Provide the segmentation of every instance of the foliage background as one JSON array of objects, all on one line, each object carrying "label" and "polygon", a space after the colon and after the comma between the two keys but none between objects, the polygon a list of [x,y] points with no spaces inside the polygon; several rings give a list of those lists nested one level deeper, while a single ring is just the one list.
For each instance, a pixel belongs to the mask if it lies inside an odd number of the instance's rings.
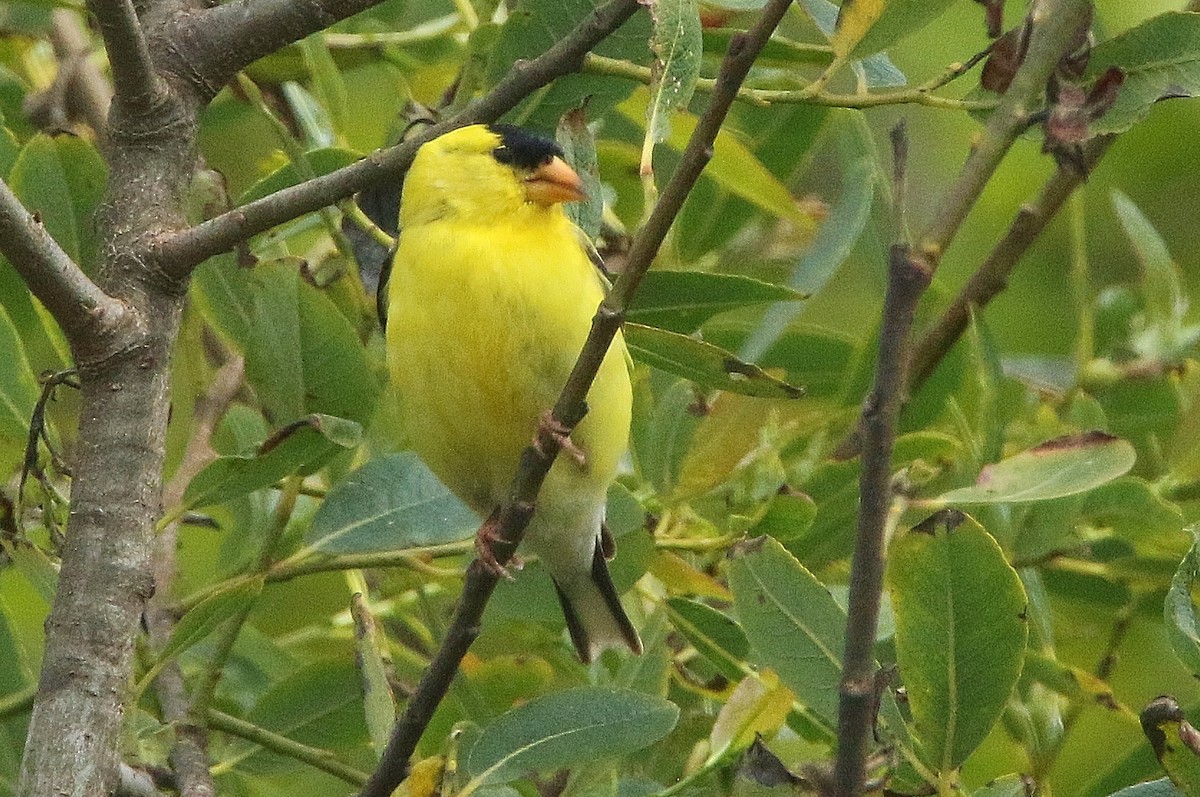
[{"label": "foliage background", "polygon": [[[923,230],[980,127],[966,111],[895,105],[867,111],[784,104],[765,109],[736,107],[729,128],[800,202],[781,208],[768,183],[733,166],[701,182],[659,267],[750,276],[815,292],[795,309],[804,344],[774,352],[787,380],[811,389],[799,402],[709,394],[708,417],[697,417],[697,391],[667,373],[642,367],[630,473],[615,490],[610,511],[621,540],[614,575],[624,588],[648,571],[636,594],[649,652],[640,661],[614,656],[586,669],[569,656],[549,585],[531,572],[500,590],[456,688],[427,733],[423,754],[443,753],[452,724],[463,719],[483,728],[515,704],[585,683],[618,684],[671,698],[682,710],[677,726],[656,745],[621,760],[621,794],[657,793],[688,772],[696,789],[733,789],[732,766],[753,735],[738,734],[727,756],[707,756],[721,711],[763,731],[777,754],[792,767],[828,756],[828,737],[785,710],[787,695],[776,688],[740,707],[729,691],[742,670],[692,654],[677,600],[694,596],[751,623],[728,586],[727,550],[744,535],[773,534],[836,595],[843,595],[853,523],[856,465],[831,461],[830,450],[851,423],[867,384],[892,225],[886,201],[886,131],[903,116],[912,142],[909,224]],[[167,472],[176,499],[165,507],[178,541],[175,607],[194,610],[176,638],[186,679],[196,685],[227,655],[212,706],[369,771],[375,758],[371,729],[389,706],[364,701],[360,659],[382,649],[394,670],[391,686],[401,700],[424,666],[456,596],[470,523],[414,471],[411,460],[386,457],[404,449],[383,387],[382,354],[371,298],[337,242],[338,220],[313,215],[255,240],[253,270],[245,251],[211,259],[197,274],[175,357]],[[898,458],[922,498],[972,483],[981,465],[1063,434],[1101,427],[1134,443],[1133,496],[1093,491],[1055,501],[983,507],[976,516],[1021,569],[1043,670],[1029,671],[961,775],[967,793],[1011,772],[1032,773],[1057,795],[1100,795],[1161,774],[1133,713],[1164,692],[1193,707],[1200,690],[1172,649],[1162,607],[1171,578],[1192,542],[1184,528],[1195,515],[1195,349],[1185,319],[1176,345],[1135,348],[1162,274],[1138,265],[1149,239],[1132,244],[1114,207],[1114,191],[1126,195],[1167,243],[1182,293],[1196,293],[1195,105],[1161,103],[1115,143],[1071,207],[1050,227],[908,415]],[[496,80],[513,57],[544,46],[560,5],[577,12],[589,3],[524,2],[503,29],[480,28],[466,43],[462,3],[392,1],[253,66],[247,83],[227,87],[204,114],[200,145],[210,173],[194,189],[197,216],[257,189],[300,150],[332,150],[307,168],[322,171],[394,139],[407,100],[437,106],[473,47],[499,36],[491,62],[476,64],[480,89]],[[61,337],[4,266],[0,294],[7,315],[0,457],[6,476],[6,564],[0,571],[0,659],[17,665],[0,669],[0,795],[14,791],[69,482],[42,447],[44,476],[15,493],[37,387],[32,375],[68,365]],[[44,41],[51,7],[12,2],[0,46],[0,109],[8,132],[0,143],[0,172],[85,268],[95,260],[91,221],[105,173],[90,134],[38,136],[25,109],[53,80],[56,59]],[[344,566],[273,582],[308,561],[324,530],[351,524],[362,503],[320,499],[365,462],[387,462],[386,487],[401,503],[420,487],[430,505],[403,541],[439,547],[365,571]],[[923,308],[917,332],[976,267],[1015,214],[1055,169],[1035,131],[1016,144],[951,248]],[[587,75],[558,89],[572,99],[591,93],[600,169],[620,222],[633,229],[645,210],[637,169],[647,93],[625,79]],[[211,751],[220,792],[234,794],[343,793],[347,783],[215,721]],[[916,84],[987,46],[979,7],[960,1],[887,51],[892,63]],[[245,377],[210,437],[222,469],[193,479],[199,424],[218,369],[242,355]],[[148,692],[130,716],[126,758],[149,765],[160,764],[172,738]],[[847,256],[798,270],[823,220],[841,221],[839,201],[866,221],[860,234],[846,225]],[[1095,36],[1101,42],[1175,5],[1097,1]],[[730,347],[765,314],[764,304],[730,299],[744,306],[707,323],[705,337]],[[77,403],[63,387],[48,408],[50,443],[69,453]],[[363,428],[323,418],[267,454],[238,462],[274,431],[313,412],[351,421]],[[643,13],[606,52],[648,64],[649,21]],[[379,50],[338,47],[336,35],[420,31],[417,41]],[[357,642],[348,606],[354,592],[366,592],[383,640]],[[825,41],[796,8],[783,33],[799,41]],[[570,106],[550,98],[519,121],[547,124]],[[1154,367],[1112,375],[1103,363],[1128,364],[1133,349]],[[358,553],[382,546],[379,537],[366,537],[335,552]],[[886,617],[878,654],[886,662],[896,655]],[[975,72],[944,93],[975,97]],[[675,154],[665,145],[655,159],[659,175],[669,174]],[[733,641],[732,660],[770,664]],[[900,525],[913,525],[929,513],[912,507]],[[848,95],[854,82],[842,75],[832,89]],[[1026,9],[1012,3],[1006,22],[1015,25]],[[703,73],[712,75],[716,56],[706,47]],[[576,773],[570,788],[584,794],[587,776]],[[270,572],[265,586],[239,573]],[[141,677],[160,655],[146,649]],[[1086,266],[1086,293],[1071,275]]]}]

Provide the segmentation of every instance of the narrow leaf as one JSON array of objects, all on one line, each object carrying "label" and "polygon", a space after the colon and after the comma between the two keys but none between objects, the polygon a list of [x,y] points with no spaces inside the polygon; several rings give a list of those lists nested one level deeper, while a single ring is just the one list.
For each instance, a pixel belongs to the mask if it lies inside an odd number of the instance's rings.
[{"label": "narrow leaf", "polygon": [[598,687],[580,687],[545,695],[502,715],[486,728],[472,747],[465,762],[465,768],[472,778],[465,791],[488,785],[507,783],[530,771],[550,771],[603,758],[618,757],[638,750],[661,738],[674,727],[679,715],[678,708],[664,699],[636,692]]},{"label": "narrow leaf", "polygon": [[673,112],[686,108],[692,96],[699,73],[703,49],[701,21],[696,0],[655,0],[649,5],[653,26],[653,31],[650,44],[655,56],[650,102],[647,108],[647,137],[653,143],[663,142],[670,133],[670,119]]},{"label": "narrow leaf", "polygon": [[78,263],[88,269],[93,263],[98,242],[94,219],[107,177],[107,166],[93,145],[80,137],[64,134],[53,136],[38,134],[25,145],[11,171],[10,182],[13,191],[29,210],[38,215],[46,229],[58,244]]},{"label": "narrow leaf", "polygon": [[920,503],[928,508],[954,505],[1032,502],[1048,500],[1081,493],[1117,478],[1130,470],[1136,459],[1134,448],[1129,442],[1101,432],[1088,432],[1055,439],[983,468],[974,486],[954,490]]},{"label": "narrow leaf", "polygon": [[352,596],[351,613],[354,621],[356,645],[356,657],[362,681],[367,728],[377,756],[382,756],[387,745],[395,719],[395,701],[387,675],[391,668],[386,639],[379,631],[374,617],[360,592]]},{"label": "narrow leaf", "polygon": [[886,582],[895,615],[897,660],[915,724],[914,731],[930,764],[947,773],[959,766],[993,728],[1020,674],[1027,633],[1025,589],[992,537],[970,518],[952,529],[936,523],[932,534],[914,531],[894,541],[889,553]]},{"label": "narrow leaf", "polygon": [[745,633],[735,621],[718,610],[697,601],[676,597],[667,600],[669,616],[674,627],[697,651],[707,659],[728,679],[737,680],[743,677],[742,663],[749,651],[749,643]]},{"label": "narrow leaf", "polygon": [[191,509],[227,501],[270,486],[307,465],[322,461],[335,451],[356,447],[361,437],[361,428],[356,422],[315,413],[279,430],[252,454],[218,457],[192,479],[184,493],[183,507]]},{"label": "narrow leaf", "polygon": [[261,593],[264,582],[261,577],[254,577],[236,583],[230,588],[209,596],[185,614],[175,627],[167,643],[160,652],[155,662],[139,682],[136,691],[141,693],[164,667],[184,651],[201,641],[226,621],[250,607]]},{"label": "narrow leaf", "polygon": [[690,271],[653,270],[648,272],[627,313],[627,321],[686,334],[696,331],[705,321],[722,312],[772,302],[791,302],[807,298],[805,294],[785,287],[742,276]]},{"label": "narrow leaf", "polygon": [[570,218],[583,232],[589,241],[595,240],[600,232],[604,203],[598,167],[595,139],[587,124],[585,104],[568,112],[560,119],[556,132],[556,140],[563,149],[566,159],[583,181],[585,201],[568,203],[564,208]]},{"label": "narrow leaf", "polygon": [[774,539],[761,537],[738,546],[732,553],[728,576],[737,615],[759,663],[771,667],[804,705],[829,728],[835,727],[846,615],[825,587]]},{"label": "narrow leaf", "polygon": [[884,13],[885,0],[844,0],[841,4],[834,35],[831,40],[836,55],[848,56],[863,39]]},{"label": "narrow leaf", "polygon": [[[243,205],[299,183],[305,179],[301,172],[301,167],[289,162],[257,182],[238,198],[238,204]],[[314,176],[319,176],[354,163],[363,157],[359,153],[342,148],[323,148],[309,151],[305,156],[306,165],[303,170],[310,170]]]},{"label": "narrow leaf", "polygon": [[1200,529],[1194,526],[1190,528],[1193,538],[1193,544],[1181,562],[1172,579],[1164,605],[1164,618],[1169,641],[1176,655],[1193,676],[1200,676],[1200,622],[1197,618],[1196,607],[1192,597],[1192,590],[1200,574]]},{"label": "narrow leaf", "polygon": [[1088,76],[1095,77],[1101,75],[1110,67],[1118,67],[1125,73],[1125,79],[1114,105],[1098,120],[1089,125],[1089,131],[1096,134],[1124,132],[1146,116],[1153,104],[1163,99],[1196,96],[1200,91],[1200,14],[1181,12],[1166,12],[1153,17],[1115,37],[1096,46],[1089,61]]},{"label": "narrow leaf", "polygon": [[[862,58],[876,53],[889,47],[925,27],[939,16],[952,4],[953,0],[885,0],[878,16],[858,40],[850,47],[849,54],[851,58]],[[842,16],[858,17],[861,11],[848,11],[844,2],[839,20],[838,37],[851,35],[849,31],[843,34]],[[838,49],[838,38],[835,36],[834,47]],[[853,5],[857,7],[861,5],[861,0],[857,0]]]},{"label": "narrow leaf", "polygon": [[305,536],[306,543],[317,550],[329,553],[360,553],[421,547],[454,542],[468,538],[478,526],[479,518],[448,490],[413,452],[402,453],[375,458],[334,486],[317,512]]},{"label": "narrow leaf", "polygon": [[638,324],[626,324],[625,339],[631,354],[634,358],[665,371],[691,380],[700,385],[746,395],[767,398],[797,398],[803,395],[803,388],[792,385],[770,375],[754,364],[742,361],[728,351],[688,336]]}]

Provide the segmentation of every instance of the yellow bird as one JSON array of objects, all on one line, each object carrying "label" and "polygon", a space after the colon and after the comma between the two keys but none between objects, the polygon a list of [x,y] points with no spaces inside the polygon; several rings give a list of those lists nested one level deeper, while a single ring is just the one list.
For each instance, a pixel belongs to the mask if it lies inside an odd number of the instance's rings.
[{"label": "yellow bird", "polygon": [[[388,288],[387,350],[391,376],[401,404],[403,421],[414,449],[450,490],[483,517],[489,517],[508,497],[521,453],[544,426],[584,342],[605,289],[561,203],[583,199],[582,183],[555,143],[510,125],[468,126],[443,135],[421,147],[405,179],[400,208],[400,236]],[[571,639],[585,663],[605,648],[624,646],[640,654],[641,641],[622,607],[607,568],[613,542],[603,527],[607,491],[627,446],[631,413],[631,388],[623,339],[617,336],[586,399],[590,411],[573,432],[545,480],[521,549],[538,555],[555,582]],[[495,565],[486,523],[477,544],[483,559]]]}]

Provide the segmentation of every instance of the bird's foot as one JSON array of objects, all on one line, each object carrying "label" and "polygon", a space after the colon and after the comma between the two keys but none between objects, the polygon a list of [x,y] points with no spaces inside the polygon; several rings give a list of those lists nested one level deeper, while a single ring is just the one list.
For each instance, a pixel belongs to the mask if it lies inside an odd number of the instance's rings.
[{"label": "bird's foot", "polygon": [[519,570],[523,568],[524,563],[522,559],[514,554],[509,557],[506,563],[502,564],[498,559],[495,549],[496,544],[507,546],[511,544],[499,534],[500,520],[500,513],[498,508],[487,518],[478,530],[475,540],[475,546],[479,561],[486,570],[497,577],[509,580],[515,580],[511,570]]},{"label": "bird's foot", "polygon": [[587,465],[587,455],[585,451],[574,443],[570,436],[570,429],[555,418],[550,411],[545,411],[539,418],[538,426],[533,439],[533,447],[545,457],[547,448],[552,444],[557,445],[560,451],[571,457],[581,469],[585,469]]}]

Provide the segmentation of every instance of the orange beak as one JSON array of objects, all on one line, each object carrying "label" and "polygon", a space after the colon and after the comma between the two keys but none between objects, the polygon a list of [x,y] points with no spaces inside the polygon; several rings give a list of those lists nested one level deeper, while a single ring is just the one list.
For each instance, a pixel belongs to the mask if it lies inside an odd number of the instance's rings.
[{"label": "orange beak", "polygon": [[527,200],[545,206],[549,206],[556,203],[579,201],[586,199],[581,178],[562,158],[555,156],[549,161],[537,167],[525,181],[526,194]]}]

